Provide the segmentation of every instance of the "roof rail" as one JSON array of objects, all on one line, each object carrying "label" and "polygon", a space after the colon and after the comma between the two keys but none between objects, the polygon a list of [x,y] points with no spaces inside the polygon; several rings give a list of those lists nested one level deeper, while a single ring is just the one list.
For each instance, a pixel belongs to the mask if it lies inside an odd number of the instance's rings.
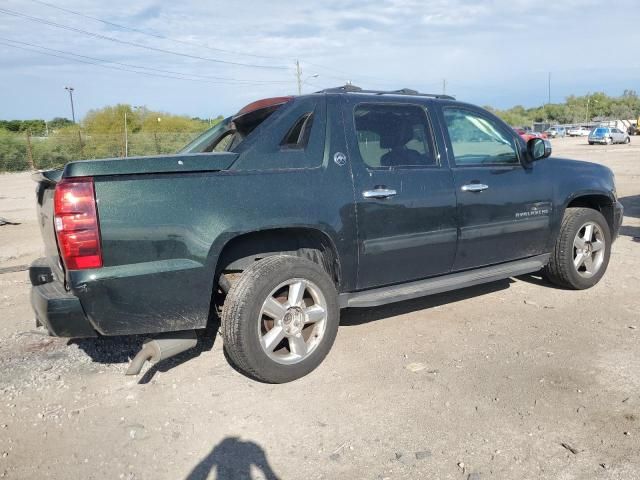
[{"label": "roof rail", "polygon": [[442,99],[455,100],[455,98],[449,95],[439,94],[433,94],[421,93],[415,90],[407,88],[403,88],[401,89],[388,91],[378,90],[366,90],[351,84],[346,84],[346,85],[322,90],[317,93],[360,93],[380,95],[396,95],[419,96]]}]

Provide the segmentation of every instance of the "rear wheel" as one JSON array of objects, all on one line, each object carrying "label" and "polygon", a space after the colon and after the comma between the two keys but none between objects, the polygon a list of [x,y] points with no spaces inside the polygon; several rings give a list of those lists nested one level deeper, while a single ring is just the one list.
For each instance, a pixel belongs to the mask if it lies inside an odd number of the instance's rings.
[{"label": "rear wheel", "polygon": [[242,372],[256,379],[270,383],[284,383],[300,378],[315,369],[327,355],[336,337],[339,321],[339,311],[335,286],[328,274],[316,263],[295,256],[277,255],[261,260],[244,271],[238,280],[231,288],[225,300],[222,313],[222,321],[224,344],[229,359]]},{"label": "rear wheel", "polygon": [[605,272],[610,258],[611,238],[609,227],[603,215],[598,211],[587,208],[567,208],[565,213],[559,235],[549,263],[545,268],[545,274],[550,281],[565,288],[576,289],[584,289],[592,287],[601,279]]},{"label": "rear wheel", "polygon": [[613,139],[611,137],[607,137],[605,141],[605,142],[607,145],[611,145],[613,143]]},{"label": "rear wheel", "polygon": [[590,144],[588,145],[592,145],[595,143],[591,141],[587,142]]}]

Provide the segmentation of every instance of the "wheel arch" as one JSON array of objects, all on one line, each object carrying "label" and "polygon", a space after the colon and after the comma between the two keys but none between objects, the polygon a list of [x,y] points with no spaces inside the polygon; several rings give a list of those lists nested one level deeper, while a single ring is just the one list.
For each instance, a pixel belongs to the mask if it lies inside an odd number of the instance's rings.
[{"label": "wheel arch", "polygon": [[589,193],[578,194],[570,199],[564,208],[589,208],[600,212],[604,216],[611,231],[613,233],[615,229],[615,223],[614,208],[615,200],[610,197],[609,195],[602,193],[589,192]]},{"label": "wheel arch", "polygon": [[216,279],[221,273],[242,271],[257,261],[269,256],[286,254],[306,258],[320,265],[329,275],[337,287],[341,284],[342,276],[340,259],[335,243],[327,233],[317,228],[293,226],[291,227],[277,227],[246,232],[234,236],[228,239],[221,248],[216,264]]}]

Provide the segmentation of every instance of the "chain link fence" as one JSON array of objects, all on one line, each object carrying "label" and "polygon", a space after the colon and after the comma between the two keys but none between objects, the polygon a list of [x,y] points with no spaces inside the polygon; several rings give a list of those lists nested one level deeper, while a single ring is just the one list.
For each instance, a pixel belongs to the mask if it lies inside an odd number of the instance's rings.
[{"label": "chain link fence", "polygon": [[126,140],[123,134],[100,134],[92,135],[82,132],[59,134],[43,137],[32,136],[27,133],[13,133],[0,130],[0,172],[9,172],[39,169],[46,169],[62,167],[67,163],[75,160],[109,158],[166,154],[175,153],[200,134],[199,132],[181,132],[177,133],[155,132],[129,133]]}]

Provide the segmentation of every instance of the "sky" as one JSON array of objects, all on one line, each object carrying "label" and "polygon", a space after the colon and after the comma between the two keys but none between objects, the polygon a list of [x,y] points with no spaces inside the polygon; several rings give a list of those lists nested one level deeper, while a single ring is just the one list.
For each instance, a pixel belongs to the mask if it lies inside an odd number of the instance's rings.
[{"label": "sky", "polygon": [[583,95],[596,90],[619,96],[625,88],[640,91],[640,10],[636,0],[615,1],[567,0],[546,2],[522,0],[471,1],[467,0],[396,0],[216,1],[112,0],[105,2],[82,0],[0,0],[0,119],[71,117],[69,98],[65,86],[73,86],[76,117],[81,118],[88,110],[118,103],[144,105],[151,109],[206,118],[232,114],[248,103],[259,98],[297,93],[295,60],[300,61],[304,94],[349,82],[364,88],[390,90],[406,87],[429,93],[447,93],[467,102],[504,108],[515,105],[538,106],[547,101],[549,72],[551,76],[551,102],[561,102],[569,94]]}]

